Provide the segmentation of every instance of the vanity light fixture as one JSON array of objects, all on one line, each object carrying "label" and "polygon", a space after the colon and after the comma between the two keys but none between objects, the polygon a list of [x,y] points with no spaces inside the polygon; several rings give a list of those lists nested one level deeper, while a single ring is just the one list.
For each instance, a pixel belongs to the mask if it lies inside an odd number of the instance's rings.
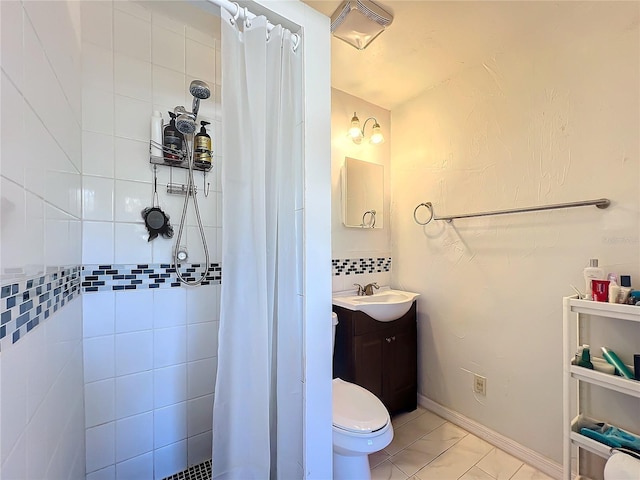
[{"label": "vanity light fixture", "polygon": [[371,120],[373,120],[373,124],[371,137],[369,139],[369,143],[374,144],[379,144],[384,142],[384,138],[381,132],[381,128],[376,118],[374,117],[370,117],[366,119],[361,129],[360,126],[360,122],[355,111],[351,121],[351,125],[348,133],[354,143],[360,144],[365,136],[365,130],[367,123]]}]

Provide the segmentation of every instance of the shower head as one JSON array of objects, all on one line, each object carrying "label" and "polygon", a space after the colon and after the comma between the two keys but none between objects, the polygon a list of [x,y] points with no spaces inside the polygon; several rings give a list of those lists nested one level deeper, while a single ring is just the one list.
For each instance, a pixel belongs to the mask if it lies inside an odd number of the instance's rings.
[{"label": "shower head", "polygon": [[189,91],[195,98],[203,100],[210,98],[211,92],[209,86],[203,81],[199,80],[193,80],[190,85]]},{"label": "shower head", "polygon": [[176,127],[179,132],[185,135],[187,135],[195,133],[197,126],[195,120],[195,116],[189,113],[188,113],[177,116],[179,117],[176,120]]},{"label": "shower head", "polygon": [[184,106],[178,106],[174,108],[174,113],[177,118],[175,124],[178,131],[183,134],[193,134],[197,127],[196,122],[196,118],[197,114],[187,111]]},{"label": "shower head", "polygon": [[192,104],[192,112],[197,116],[199,109],[200,100],[204,100],[209,98],[211,93],[208,85],[204,81],[198,80],[193,80],[190,85],[189,91],[194,97]]}]

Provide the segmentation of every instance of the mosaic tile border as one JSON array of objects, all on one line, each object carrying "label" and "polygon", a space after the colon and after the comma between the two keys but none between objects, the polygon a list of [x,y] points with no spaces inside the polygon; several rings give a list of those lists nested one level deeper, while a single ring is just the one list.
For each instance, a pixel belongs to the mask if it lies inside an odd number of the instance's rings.
[{"label": "mosaic tile border", "polygon": [[[175,264],[103,264],[101,265],[83,265],[82,270],[82,281],[81,285],[83,293],[106,291],[130,290],[150,288],[170,288],[184,286],[177,277]],[[204,271],[205,264],[193,263],[195,264],[177,264],[184,279],[188,281],[195,281],[199,279]],[[207,276],[201,285],[221,284],[221,267],[219,263],[210,263],[207,269]]]},{"label": "mosaic tile border", "polygon": [[185,470],[168,477],[166,477],[162,480],[212,480],[212,460],[208,460],[200,464],[192,466]]},{"label": "mosaic tile border", "polygon": [[0,287],[0,350],[7,347],[8,341],[14,344],[51,315],[71,301],[80,294],[80,279],[81,265],[56,268],[46,273],[30,278],[12,281]]},{"label": "mosaic tile border", "polygon": [[391,269],[392,257],[380,257],[378,258],[341,259],[332,259],[332,276],[361,274],[372,273],[389,272]]}]

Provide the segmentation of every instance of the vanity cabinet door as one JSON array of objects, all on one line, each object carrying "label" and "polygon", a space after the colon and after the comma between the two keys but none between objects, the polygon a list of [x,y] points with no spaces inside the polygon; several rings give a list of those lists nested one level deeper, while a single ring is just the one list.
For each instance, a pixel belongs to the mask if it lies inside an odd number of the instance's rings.
[{"label": "vanity cabinet door", "polygon": [[383,396],[385,404],[390,411],[413,411],[417,405],[417,356],[416,333],[416,325],[414,321],[413,323],[395,331],[384,339],[385,346],[383,360]]},{"label": "vanity cabinet door", "polygon": [[377,396],[391,413],[416,410],[417,402],[417,350],[416,307],[414,303],[409,311],[397,320],[389,322],[379,322],[361,312],[356,312],[334,306],[334,310],[338,315],[339,322],[337,327],[334,360],[334,376],[362,386]]},{"label": "vanity cabinet door", "polygon": [[355,382],[377,396],[378,398],[383,399],[384,395],[383,377],[382,372],[385,367],[384,351],[386,350],[382,336],[377,332],[361,335],[354,337],[354,376]]}]

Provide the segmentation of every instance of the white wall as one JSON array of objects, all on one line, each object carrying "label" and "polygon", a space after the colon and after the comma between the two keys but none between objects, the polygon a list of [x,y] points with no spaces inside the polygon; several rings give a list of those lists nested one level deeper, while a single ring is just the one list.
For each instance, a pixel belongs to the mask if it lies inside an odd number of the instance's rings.
[{"label": "white wall", "polygon": [[[77,293],[58,300],[55,310],[40,299],[27,284],[28,279],[43,278],[44,286],[56,284],[52,277],[64,267],[77,268],[81,260],[80,195],[81,135],[80,8],[77,2],[1,2],[1,142],[0,190],[1,194],[0,238],[1,248],[0,267],[3,289],[1,308],[3,316],[1,331],[5,336],[0,339],[0,414],[2,427],[0,437],[0,477],[6,480],[29,478],[84,478],[84,437],[82,363],[82,307]],[[30,322],[20,327],[15,320],[27,308]],[[6,285],[16,286],[21,294],[5,296]],[[9,298],[17,298],[15,307],[8,306]],[[29,300],[24,299],[23,292],[30,292]],[[5,314],[13,318],[5,324]]]},{"label": "white wall", "polygon": [[[213,96],[201,102],[198,120],[209,120],[214,152],[220,152],[220,118],[219,19],[185,3],[157,2],[143,6],[132,2],[82,2],[83,156],[83,265],[111,265],[115,270],[131,264],[147,264],[151,267],[172,263],[172,251],[178,232],[184,197],[166,194],[167,182],[186,183],[186,170],[158,166],[159,206],[168,214],[175,233],[173,239],[158,238],[149,243],[140,212],[152,203],[153,169],[149,162],[150,118],[153,110],[160,110],[168,122],[168,111],[180,104],[191,110],[190,82],[197,78],[209,83]],[[213,396],[217,363],[217,339],[220,285],[83,293],[87,463],[87,478],[162,478],[211,458]],[[194,172],[198,193],[197,197],[212,263],[220,262],[220,157],[216,154],[213,168],[205,180],[211,184],[208,198],[203,195],[203,173]],[[191,201],[182,244],[188,247],[190,263],[204,262],[204,254]]]},{"label": "white wall", "polygon": [[[562,343],[562,297],[573,294],[569,284],[584,288],[582,271],[590,258],[598,258],[605,271],[631,275],[635,286],[640,285],[639,254],[639,76],[638,3],[597,4],[583,11],[584,30],[567,24],[565,40],[550,47],[533,47],[511,54],[500,54],[392,110],[392,203],[393,285],[423,293],[418,302],[419,326],[419,393],[559,463],[561,459]],[[593,207],[432,223],[423,228],[413,221],[412,212],[418,203],[432,201],[438,215],[473,212],[609,197],[613,203],[607,211]],[[640,341],[636,335],[615,349],[629,362]],[[473,395],[472,371],[487,378],[487,397]]]},{"label": "white wall", "polygon": [[[391,146],[391,115],[389,111],[339,90],[331,89],[331,167],[332,189],[331,221],[332,237],[332,259],[386,258],[391,256],[390,193],[391,189],[390,174]],[[346,156],[384,166],[384,212],[383,219],[384,227],[380,229],[362,229],[345,227],[342,218],[342,172]],[[385,139],[384,143],[377,145],[370,144],[366,138],[360,145],[354,143],[347,134],[354,111],[358,115],[362,127],[367,117],[375,117],[378,121]],[[353,289],[353,283],[365,284],[376,281],[380,285],[390,285],[391,272],[352,275],[333,275],[333,291]],[[371,120],[365,132],[367,139],[371,134]]]}]

